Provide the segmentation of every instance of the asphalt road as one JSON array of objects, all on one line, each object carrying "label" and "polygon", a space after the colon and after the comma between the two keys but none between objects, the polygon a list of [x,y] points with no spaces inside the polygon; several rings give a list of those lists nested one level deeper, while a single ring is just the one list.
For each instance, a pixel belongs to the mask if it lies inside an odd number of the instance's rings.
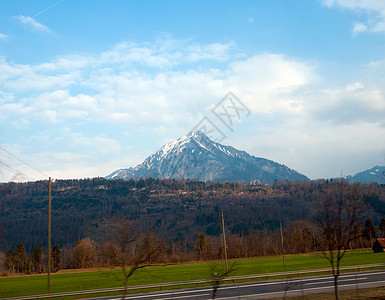
[{"label": "asphalt road", "polygon": [[[334,286],[333,277],[329,275],[306,277],[282,280],[272,280],[247,283],[222,285],[217,292],[216,300],[239,299],[260,299],[283,298],[284,295],[289,296],[298,296],[317,293],[334,292]],[[381,286],[385,286],[385,270],[342,274],[339,278],[339,287],[340,291],[347,290],[363,289]],[[128,295],[126,299],[154,300],[179,299],[212,299],[212,287],[202,287],[200,288],[193,288],[177,290]],[[117,296],[94,298],[92,299],[102,299],[117,300],[122,298]]]}]

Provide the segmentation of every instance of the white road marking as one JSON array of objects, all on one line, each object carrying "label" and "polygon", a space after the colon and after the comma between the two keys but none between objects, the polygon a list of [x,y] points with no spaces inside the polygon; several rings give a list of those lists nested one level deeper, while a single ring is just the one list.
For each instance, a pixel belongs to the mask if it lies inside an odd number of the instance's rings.
[{"label": "white road marking", "polygon": [[[383,271],[374,272],[376,271],[369,271],[371,272],[363,271],[363,273],[361,274],[357,274],[360,275],[372,275],[385,274],[385,270],[381,270]],[[342,277],[353,276],[355,275],[348,275],[346,273],[339,275]]]},{"label": "white road marking", "polygon": [[[130,294],[129,294],[124,298],[127,299],[147,298],[150,297],[167,296],[177,294],[195,293],[202,292],[207,292],[207,289],[197,289],[199,290],[195,290],[177,291],[179,290],[166,291],[159,293],[151,293],[140,295],[134,296],[130,296]],[[191,296],[181,296],[177,298],[187,297],[191,297],[196,296],[198,295],[195,295]],[[121,298],[117,298],[109,299],[110,300],[119,300],[122,298],[120,297]],[[201,294],[204,295],[206,294]],[[160,298],[163,299],[165,298]]]},{"label": "white road marking", "polygon": [[[200,294],[188,295],[180,296],[179,293],[174,293],[179,295],[173,295],[171,292],[169,295],[166,294],[163,296],[167,296],[167,298],[162,297],[160,298],[154,298],[154,300],[164,300],[179,299],[196,297],[201,296],[207,296],[211,295],[208,293]],[[125,299],[135,299],[148,297],[161,296],[159,295],[155,295],[151,294],[153,295],[134,296],[126,296]],[[121,300],[121,297],[117,298],[109,299],[110,300]]]},{"label": "white road marking", "polygon": [[[263,296],[281,295],[285,292],[284,291],[281,291],[277,292],[272,292],[264,293],[252,294],[241,296],[233,296],[227,297],[217,298],[217,300],[236,299],[252,297]],[[313,290],[313,291],[318,290],[329,290],[334,288],[334,285],[330,285],[332,286],[321,287],[307,288],[306,289],[288,290],[286,293],[287,297],[289,293],[293,293],[298,292]],[[359,283],[361,289],[363,284],[364,285],[370,285],[375,283],[378,284],[378,283],[385,284],[385,281],[375,281],[377,282]],[[356,286],[355,282],[354,284],[351,284],[339,285],[339,288],[347,287]]]},{"label": "white road marking", "polygon": [[[262,282],[246,284],[232,286],[228,286],[224,285],[220,287],[221,290],[228,289],[241,288],[245,288],[258,286],[262,286],[278,284],[284,284],[296,282],[307,284],[307,282],[312,281],[332,281],[333,277],[331,276],[327,276],[329,277],[315,278],[293,278],[290,282],[290,278],[285,281],[285,280],[276,281],[272,282]],[[358,279],[367,279],[367,277],[361,277],[363,274],[361,276],[357,275],[357,280]],[[339,282],[347,281],[353,279],[347,279],[345,280],[341,278],[340,280],[339,278]],[[348,275],[350,276],[346,276],[343,278],[350,277],[355,277],[356,275]]]},{"label": "white road marking", "polygon": [[189,295],[183,296],[177,296],[169,298],[158,298],[153,300],[166,300],[177,299],[188,298],[202,296],[207,296],[211,295],[208,293],[204,293],[206,294]]},{"label": "white road marking", "polygon": [[[300,284],[310,284],[309,281],[318,281],[333,280],[333,275],[325,275],[325,276],[314,278],[292,278],[292,281],[288,281],[291,279],[268,282],[264,281],[255,283],[236,285],[224,285],[220,286],[219,290],[234,289],[239,289],[260,286],[264,286],[297,282]],[[127,295],[125,299],[134,299],[154,297],[161,297],[167,296],[172,298],[157,298],[160,299],[166,299],[187,298],[210,295],[211,294],[200,294],[181,296],[175,296],[182,294],[191,293],[208,292],[213,288],[209,286],[210,287],[193,290],[177,291],[178,290],[169,291],[165,291],[160,293],[152,294],[146,294],[133,296]],[[385,271],[381,272],[365,272],[362,274],[341,274],[340,277],[339,282],[347,281],[352,279],[344,279],[350,277],[357,278],[357,280],[368,279],[368,277],[361,277],[363,276],[385,274]],[[217,299],[229,299],[253,297],[257,296],[281,294],[285,291],[281,291],[279,292],[263,293],[241,296],[236,296],[221,298]],[[299,292],[303,290],[316,290],[329,289],[333,287],[333,285],[326,287],[317,287],[293,290],[288,290],[287,294],[291,292]],[[338,287],[344,287],[360,285],[360,286],[365,285],[374,284],[372,282],[368,283],[364,283],[356,283],[341,285]],[[375,281],[374,283],[385,283],[385,281]],[[112,300],[119,300],[122,298],[113,298]]]}]

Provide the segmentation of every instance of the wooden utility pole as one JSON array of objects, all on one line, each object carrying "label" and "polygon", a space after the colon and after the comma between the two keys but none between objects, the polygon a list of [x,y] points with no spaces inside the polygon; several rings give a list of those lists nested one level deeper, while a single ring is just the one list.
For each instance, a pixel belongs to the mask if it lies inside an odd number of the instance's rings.
[{"label": "wooden utility pole", "polygon": [[225,232],[224,219],[223,212],[223,208],[221,211],[222,226],[223,236],[224,258],[225,257],[226,274],[227,278],[228,276],[228,269],[227,252],[227,248]]},{"label": "wooden utility pole", "polygon": [[283,235],[282,224],[280,220],[280,228],[281,238],[281,242],[283,254],[283,265],[285,268],[285,259],[284,248],[284,244]]},{"label": "wooden utility pole", "polygon": [[317,249],[316,241],[314,229],[313,230],[313,242],[314,246],[313,244],[314,248],[314,255],[316,255]]},{"label": "wooden utility pole", "polygon": [[47,278],[48,282],[47,281],[48,287],[48,295],[50,292],[50,283],[51,263],[51,177],[49,177],[48,194],[48,274]]}]

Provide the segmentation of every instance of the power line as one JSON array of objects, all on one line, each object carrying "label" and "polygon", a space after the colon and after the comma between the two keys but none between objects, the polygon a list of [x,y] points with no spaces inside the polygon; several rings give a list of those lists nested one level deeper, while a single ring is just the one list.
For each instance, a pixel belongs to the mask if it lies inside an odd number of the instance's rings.
[{"label": "power line", "polygon": [[17,157],[8,151],[4,149],[4,148],[0,146],[0,150],[4,151],[6,153],[10,156],[21,162],[26,165],[32,169],[45,177],[49,178],[47,177],[50,177],[39,170],[35,168],[23,160]]},{"label": "power line", "polygon": [[6,168],[17,176],[19,176],[23,177],[28,180],[33,181],[34,181],[34,179],[13,168],[1,161],[0,160],[0,164],[4,165]]}]

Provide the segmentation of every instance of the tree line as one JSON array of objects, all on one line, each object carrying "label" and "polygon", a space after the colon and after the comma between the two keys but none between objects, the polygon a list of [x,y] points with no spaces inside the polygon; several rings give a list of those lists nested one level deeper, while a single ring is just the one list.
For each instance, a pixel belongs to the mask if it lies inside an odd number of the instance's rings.
[{"label": "tree line", "polygon": [[[101,178],[78,180],[55,180],[52,184],[52,242],[57,244],[62,248],[71,248],[78,241],[88,237],[98,243],[102,243],[109,238],[108,228],[115,218],[126,218],[135,223],[142,232],[151,232],[174,244],[187,243],[187,248],[192,249],[198,232],[209,238],[221,235],[220,212],[222,208],[226,217],[226,227],[229,234],[245,239],[249,234],[257,232],[268,232],[267,236],[278,229],[281,223],[284,228],[298,219],[315,224],[314,213],[319,210],[322,194],[344,184],[348,190],[356,189],[357,194],[364,204],[366,217],[377,224],[385,214],[385,185],[372,184],[368,185],[351,185],[335,180],[321,180],[309,182],[277,182],[271,186],[264,186],[233,182],[203,182],[191,180],[158,179],[118,180],[108,180]],[[36,243],[43,247],[47,247],[47,199],[48,181],[2,184],[0,190],[0,226],[3,230],[0,239],[0,251],[8,251],[11,247],[16,248],[19,242],[23,242],[28,253],[32,253]]]},{"label": "tree line", "polygon": [[[374,184],[365,186],[357,184],[349,184],[344,180],[292,184],[291,182],[277,183],[272,187],[257,187],[249,185],[222,185],[222,190],[217,184],[211,185],[219,189],[198,190],[201,184],[193,184],[194,189],[180,190],[162,190],[132,187],[123,192],[128,198],[123,197],[121,204],[126,203],[138,202],[137,210],[120,219],[107,218],[110,222],[96,223],[96,227],[103,225],[98,234],[99,241],[93,240],[89,237],[80,239],[73,248],[62,248],[60,257],[61,267],[83,268],[97,266],[120,266],[123,272],[124,286],[127,287],[129,279],[137,269],[156,264],[172,263],[190,260],[208,260],[219,259],[227,252],[229,258],[251,257],[272,254],[281,254],[311,252],[321,252],[323,257],[328,260],[334,280],[335,298],[338,299],[338,284],[341,260],[349,249],[360,248],[371,246],[375,237],[384,236],[385,220],[378,217],[385,215],[384,187]],[[41,250],[37,245],[31,255],[27,255],[24,245],[20,243],[15,252],[10,248],[6,255],[0,255],[5,261],[2,265],[12,272],[41,272]],[[122,193],[100,184],[97,189],[104,191],[91,197],[88,192],[82,195],[87,201],[74,201],[81,206],[87,204],[100,204],[108,194]],[[223,248],[220,234],[218,231],[219,207],[226,212],[226,225],[230,223],[231,233],[227,235],[227,249]],[[199,224],[206,225],[205,230],[189,236],[186,232],[196,229]],[[175,237],[171,232],[177,228],[186,234]],[[66,186],[59,190],[67,192],[75,187]],[[148,227],[159,229],[155,234],[150,230],[144,231]],[[375,217],[376,227],[368,216]],[[124,205],[118,205],[120,213],[124,209]],[[286,222],[282,230],[282,217]],[[176,181],[177,186],[186,182]],[[175,225],[175,220],[179,221],[179,227]],[[160,216],[167,217],[164,221]],[[113,207],[118,203],[112,202]],[[262,224],[261,228],[255,224]],[[123,293],[123,300],[127,289]],[[190,229],[191,220],[194,220]],[[88,212],[88,208],[82,212]],[[216,293],[214,288],[213,297]]]},{"label": "tree line", "polygon": [[[139,233],[133,228],[132,223],[126,220],[114,221],[112,233],[113,239],[101,242],[97,242],[88,237],[81,239],[71,248],[64,247],[60,249],[58,245],[54,245],[51,252],[52,258],[52,273],[61,269],[103,267],[113,267],[122,265],[122,254],[128,256],[128,261],[136,260],[134,255],[150,253],[156,248],[156,257],[144,259],[143,264],[179,263],[181,262],[219,260],[224,257],[222,236],[212,236],[202,233],[196,233],[191,241],[168,241],[150,232]],[[272,255],[308,253],[314,252],[321,253],[328,249],[322,238],[322,233],[317,225],[303,220],[297,220],[287,225],[282,232],[278,229],[273,231],[261,230],[253,230],[246,235],[234,234],[227,234],[226,237],[228,258],[243,258]],[[41,273],[47,271],[47,258],[46,249],[42,249],[37,245],[29,255],[26,250],[23,243],[19,243],[15,251],[11,248],[6,252],[0,253],[0,263],[5,271],[12,273]],[[349,249],[366,248],[371,247],[376,237],[383,237],[385,233],[385,217],[378,225],[374,226],[371,219],[367,219],[362,227],[358,228],[359,235],[347,245]],[[131,243],[129,252],[122,246]],[[126,224],[126,228],[120,225],[120,229],[116,229],[117,224]],[[281,240],[283,236],[283,247]]]},{"label": "tree line", "polygon": [[[47,256],[42,250],[39,245],[36,245],[32,253],[28,254],[23,243],[21,241],[17,247],[15,252],[12,248],[5,253],[0,253],[0,264],[2,261],[2,268],[6,270],[10,273],[23,273],[27,274],[38,273],[42,273],[47,272]],[[55,244],[52,249],[51,253],[52,261],[52,269],[51,271],[55,272],[59,270],[59,268],[61,257],[61,251],[58,245]]]}]

